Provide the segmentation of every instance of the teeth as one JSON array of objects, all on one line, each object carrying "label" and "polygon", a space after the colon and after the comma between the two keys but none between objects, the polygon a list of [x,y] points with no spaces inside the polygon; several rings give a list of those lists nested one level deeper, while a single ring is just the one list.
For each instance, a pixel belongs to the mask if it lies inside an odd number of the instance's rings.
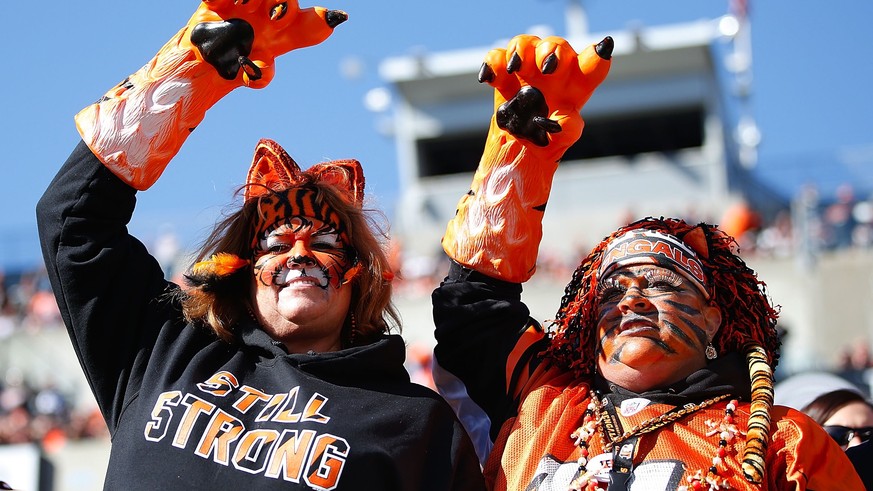
[{"label": "teeth", "polygon": [[323,287],[328,283],[323,271],[316,268],[311,269],[284,269],[277,277],[275,284],[279,286],[287,286],[294,281],[300,279],[304,279],[318,285]]}]

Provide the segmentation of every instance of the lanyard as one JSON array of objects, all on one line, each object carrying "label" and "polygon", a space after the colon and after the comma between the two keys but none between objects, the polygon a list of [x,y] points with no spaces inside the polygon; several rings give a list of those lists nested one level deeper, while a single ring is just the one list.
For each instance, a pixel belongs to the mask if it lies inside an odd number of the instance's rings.
[{"label": "lanyard", "polygon": [[602,400],[602,408],[601,423],[602,429],[610,441],[615,443],[612,449],[612,464],[609,475],[608,491],[627,491],[630,479],[633,474],[633,461],[640,435],[632,435],[620,442],[615,440],[624,432],[621,423],[615,412],[615,407],[609,399],[605,397]]},{"label": "lanyard", "polygon": [[633,474],[633,458],[637,448],[639,436],[632,436],[613,448],[613,457],[612,466],[609,473],[609,480],[608,491],[627,491],[630,479]]}]

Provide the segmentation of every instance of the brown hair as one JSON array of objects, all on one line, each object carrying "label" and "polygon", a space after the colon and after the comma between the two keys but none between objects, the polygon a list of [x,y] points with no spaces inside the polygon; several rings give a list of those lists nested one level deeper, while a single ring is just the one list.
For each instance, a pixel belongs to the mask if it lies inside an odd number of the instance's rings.
[{"label": "brown hair", "polygon": [[873,409],[873,404],[866,400],[863,395],[855,391],[848,389],[838,389],[820,395],[800,410],[806,414],[820,425],[824,425],[827,420],[829,419],[839,410],[850,403],[857,402],[863,402]]},{"label": "brown hair", "polygon": [[[343,347],[370,343],[393,329],[400,331],[400,317],[391,300],[392,288],[390,280],[393,276],[385,249],[387,238],[384,215],[376,210],[362,209],[347,199],[334,186],[304,174],[294,187],[308,187],[315,191],[317,204],[328,206],[337,213],[356,253],[361,268],[351,281],[353,290],[350,311],[342,332]],[[218,222],[197,253],[194,263],[219,253],[229,253],[248,261],[247,265],[226,276],[194,279],[188,274],[189,285],[182,297],[183,314],[188,322],[209,326],[220,339],[230,342],[234,339],[234,326],[251,311],[252,254],[251,243],[259,211],[259,198],[252,198]],[[269,189],[268,193],[283,192]]]}]

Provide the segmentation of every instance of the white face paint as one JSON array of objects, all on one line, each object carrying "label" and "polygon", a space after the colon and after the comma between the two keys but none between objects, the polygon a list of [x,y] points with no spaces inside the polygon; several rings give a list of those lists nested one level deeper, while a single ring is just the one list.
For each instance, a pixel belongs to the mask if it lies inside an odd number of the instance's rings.
[{"label": "white face paint", "polygon": [[274,280],[277,286],[287,286],[296,281],[299,282],[307,281],[312,282],[323,288],[329,287],[329,278],[323,269],[315,266],[308,267],[304,266],[294,265],[289,258],[288,265],[277,273]]},{"label": "white face paint", "polygon": [[255,273],[264,285],[286,286],[294,282],[308,281],[326,289],[330,285],[338,289],[352,265],[343,239],[332,226],[313,218],[301,217],[293,217],[289,222],[266,232],[265,237],[260,240],[256,254]]}]

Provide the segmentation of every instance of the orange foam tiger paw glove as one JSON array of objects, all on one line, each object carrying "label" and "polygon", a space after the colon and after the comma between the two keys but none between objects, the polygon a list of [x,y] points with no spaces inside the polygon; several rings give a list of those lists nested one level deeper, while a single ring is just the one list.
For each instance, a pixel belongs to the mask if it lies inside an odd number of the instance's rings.
[{"label": "orange foam tiger paw glove", "polygon": [[535,271],[537,253],[542,235],[542,220],[550,191],[553,176],[564,153],[581,136],[584,124],[580,111],[609,71],[614,43],[610,37],[577,53],[566,40],[558,37],[539,38],[528,34],[512,38],[506,49],[496,49],[488,52],[479,75],[479,81],[489,83],[495,90],[495,107],[484,151],[469,191],[459,202],[456,215],[449,223],[442,241],[443,248],[451,258],[463,266],[496,278],[519,283],[528,280]]},{"label": "orange foam tiger paw glove", "polygon": [[155,182],[191,132],[202,120],[207,110],[232,90],[241,86],[263,88],[273,79],[275,58],[294,49],[315,45],[328,38],[336,26],[347,20],[346,12],[316,7],[301,9],[296,0],[205,0],[182,29],[167,43],[148,64],[109,91],[96,103],[83,109],[76,117],[76,125],[84,141],[111,171],[134,188],[144,191]]}]

